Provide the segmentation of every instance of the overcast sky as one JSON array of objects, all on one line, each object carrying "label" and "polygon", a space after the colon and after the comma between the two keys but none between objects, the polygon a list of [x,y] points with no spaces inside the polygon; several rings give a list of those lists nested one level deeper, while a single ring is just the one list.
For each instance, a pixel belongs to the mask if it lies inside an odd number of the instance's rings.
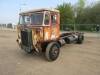
[{"label": "overcast sky", "polygon": [[[18,20],[18,15],[20,11],[19,11],[21,8],[21,11],[33,9],[44,8],[53,8],[62,3],[65,2],[73,4],[77,3],[78,0],[0,0],[0,23],[10,23],[17,24]],[[96,1],[100,1],[98,0],[87,0],[86,4],[87,3],[91,3]]]}]

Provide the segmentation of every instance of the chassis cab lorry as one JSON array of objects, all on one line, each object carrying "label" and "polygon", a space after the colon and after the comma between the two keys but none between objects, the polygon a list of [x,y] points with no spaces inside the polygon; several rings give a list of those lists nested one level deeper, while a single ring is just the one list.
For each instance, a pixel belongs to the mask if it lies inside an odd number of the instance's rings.
[{"label": "chassis cab lorry", "polygon": [[51,9],[40,9],[36,10],[33,10],[25,12],[21,12],[19,15],[19,22],[17,28],[18,35],[17,42],[20,48],[28,53],[36,52],[37,53],[44,53],[47,60],[52,61],[56,60],[58,58],[60,51],[60,47],[66,43],[69,44],[73,42],[81,44],[83,41],[84,37],[83,33],[77,32],[60,32],[60,12],[57,10],[53,9],[49,10]]}]

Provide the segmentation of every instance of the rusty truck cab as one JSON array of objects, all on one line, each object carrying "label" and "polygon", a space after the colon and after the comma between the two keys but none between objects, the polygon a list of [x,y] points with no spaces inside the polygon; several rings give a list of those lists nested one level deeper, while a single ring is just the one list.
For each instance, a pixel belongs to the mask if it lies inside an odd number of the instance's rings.
[{"label": "rusty truck cab", "polygon": [[20,13],[19,19],[19,23],[17,28],[18,34],[18,36],[17,41],[21,49],[26,51],[28,53],[33,53],[31,52],[37,53],[41,53],[45,52],[46,59],[50,61],[53,61],[57,59],[59,55],[60,51],[60,47],[66,43],[68,44],[72,43],[76,43],[80,44],[83,43],[84,38],[84,34],[80,32],[61,32],[60,34],[60,14],[58,10],[52,9],[41,9],[37,10],[34,10],[26,12],[24,12]]},{"label": "rusty truck cab", "polygon": [[52,10],[48,9],[40,9],[38,10],[34,10],[26,12],[23,12],[19,14],[19,23],[17,28],[18,32],[18,37],[17,41],[19,45],[21,48],[22,49],[29,53],[33,51],[34,50],[38,52],[42,52],[40,51],[43,50],[43,46],[44,47],[47,46],[42,44],[47,44],[47,42],[56,41],[58,38],[59,40],[60,34],[60,26],[59,28],[60,24],[59,26],[60,22],[60,18],[59,11],[54,9],[53,10],[51,9]]}]

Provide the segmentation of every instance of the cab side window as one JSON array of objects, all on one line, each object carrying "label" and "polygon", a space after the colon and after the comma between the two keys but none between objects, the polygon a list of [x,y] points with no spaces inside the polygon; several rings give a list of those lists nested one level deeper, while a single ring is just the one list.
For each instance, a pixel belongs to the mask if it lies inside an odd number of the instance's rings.
[{"label": "cab side window", "polygon": [[55,25],[57,22],[57,15],[51,15],[51,21],[52,25]]},{"label": "cab side window", "polygon": [[45,14],[45,19],[44,23],[45,25],[49,25],[49,18],[50,20],[49,14]]}]

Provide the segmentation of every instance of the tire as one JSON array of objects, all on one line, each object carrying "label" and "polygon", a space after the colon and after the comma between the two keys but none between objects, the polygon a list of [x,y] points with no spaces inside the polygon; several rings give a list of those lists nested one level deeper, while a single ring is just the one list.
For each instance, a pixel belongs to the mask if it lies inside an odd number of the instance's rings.
[{"label": "tire", "polygon": [[69,38],[65,38],[66,45],[67,44],[71,44],[71,42]]},{"label": "tire", "polygon": [[82,44],[84,40],[84,36],[83,35],[79,35],[78,37],[77,44]]},{"label": "tire", "polygon": [[45,55],[47,60],[50,61],[55,61],[58,57],[60,52],[60,48],[58,43],[54,42],[52,42],[48,44],[46,50]]}]

